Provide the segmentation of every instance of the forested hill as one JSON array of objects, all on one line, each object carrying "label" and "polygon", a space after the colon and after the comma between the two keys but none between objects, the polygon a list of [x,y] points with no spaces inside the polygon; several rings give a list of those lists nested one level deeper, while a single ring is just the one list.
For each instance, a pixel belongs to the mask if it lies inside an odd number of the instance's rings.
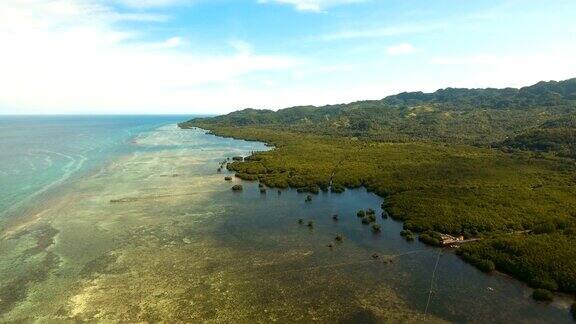
[{"label": "forested hill", "polygon": [[[403,93],[380,100],[321,107],[294,107],[277,111],[247,109],[218,117],[192,120],[179,125],[183,127],[201,127],[219,135],[272,143],[277,149],[256,153],[244,160],[227,164],[227,168],[243,180],[257,180],[263,185],[273,188],[290,188],[313,194],[329,190],[335,193],[362,186],[385,198],[384,214],[403,221],[405,229],[419,233],[422,241],[436,245],[441,232],[482,239],[461,247],[458,251],[464,259],[485,271],[496,269],[513,275],[536,288],[576,293],[576,165],[572,160],[549,155],[576,157],[576,79],[559,82],[543,82],[520,89],[445,89],[430,93]],[[445,143],[458,143],[497,147],[511,154],[497,150]],[[525,154],[524,150],[549,153]]]},{"label": "forested hill", "polygon": [[[497,89],[468,89],[450,88],[439,90],[433,93],[407,92],[387,97],[381,100],[361,101],[346,104],[322,106],[302,106],[283,109],[278,111],[246,109],[210,119],[194,119],[190,124],[199,125],[203,123],[214,126],[257,126],[320,134],[365,137],[376,140],[391,141],[401,141],[426,140],[479,145],[501,145],[511,149],[539,149],[548,150],[561,148],[562,152],[574,153],[573,149],[566,149],[566,145],[574,144],[573,139],[555,138],[560,134],[574,135],[576,110],[576,78],[563,81],[540,82],[534,85],[518,89],[513,88]],[[519,142],[514,141],[517,135]]]}]

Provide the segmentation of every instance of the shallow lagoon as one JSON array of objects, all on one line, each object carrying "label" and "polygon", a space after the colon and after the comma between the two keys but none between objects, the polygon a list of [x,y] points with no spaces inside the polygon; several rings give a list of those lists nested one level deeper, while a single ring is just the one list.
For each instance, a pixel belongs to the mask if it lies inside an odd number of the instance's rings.
[{"label": "shallow lagoon", "polygon": [[[531,289],[503,275],[485,275],[458,259],[451,251],[427,247],[417,242],[407,242],[400,237],[401,223],[378,218],[383,232],[375,234],[355,216],[358,209],[372,208],[380,212],[381,198],[362,190],[348,190],[342,194],[320,193],[308,204],[296,190],[268,190],[267,194],[260,194],[257,183],[238,181],[226,182],[216,169],[224,158],[266,149],[263,144],[215,137],[198,130],[180,130],[171,125],[135,137],[133,152],[65,186],[51,199],[43,201],[10,225],[2,234],[0,247],[0,320],[36,320],[181,321],[246,322],[260,321],[386,322],[570,322],[567,302],[560,300],[551,305],[533,302],[530,297]],[[230,187],[238,182],[244,184],[243,192],[231,192]],[[298,224],[298,218],[315,221],[313,228]],[[345,236],[342,243],[335,243],[336,233]],[[338,223],[332,220],[333,213],[340,215]]]}]

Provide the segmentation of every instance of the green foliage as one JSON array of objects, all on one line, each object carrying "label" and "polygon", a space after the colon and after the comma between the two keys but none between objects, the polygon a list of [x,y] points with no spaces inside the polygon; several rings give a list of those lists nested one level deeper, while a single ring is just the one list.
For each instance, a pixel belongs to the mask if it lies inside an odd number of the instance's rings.
[{"label": "green foliage", "polygon": [[400,232],[400,235],[405,238],[405,240],[409,241],[413,241],[415,240],[415,236],[413,232],[409,230],[404,230]]},{"label": "green foliage", "polygon": [[[275,146],[274,150],[256,153],[243,161],[231,162],[226,166],[242,179],[260,181],[270,187],[285,188],[290,187],[309,193],[330,189],[335,192],[363,186],[385,199],[383,214],[404,221],[405,230],[421,232],[420,239],[427,244],[440,245],[438,232],[471,237],[482,237],[481,241],[463,245],[460,249],[463,258],[485,271],[496,269],[513,275],[534,287],[576,293],[576,168],[573,160],[558,157],[548,153],[567,156],[574,142],[570,129],[576,129],[573,119],[576,109],[576,78],[568,81],[544,83],[521,89],[445,89],[432,94],[406,93],[379,100],[323,107],[295,107],[274,112],[268,111],[246,110],[210,119],[197,119],[181,124],[181,127],[203,127],[217,135],[262,141]],[[537,136],[527,141],[522,136],[531,132],[541,132]],[[548,134],[546,146],[539,143],[543,133]],[[498,149],[487,148],[495,142]]]},{"label": "green foliage", "polygon": [[480,270],[487,273],[492,272],[497,269],[496,268],[495,264],[491,260],[483,259],[474,254],[470,254],[461,250],[458,250],[458,256],[459,254],[462,258],[462,259],[478,268]]},{"label": "green foliage", "polygon": [[441,241],[440,234],[436,232],[432,231],[428,231],[421,234],[420,233],[419,240],[422,242],[429,245],[436,246],[441,246]]},{"label": "green foliage", "polygon": [[[455,145],[449,146],[430,143],[385,143],[293,133],[252,128],[212,128],[215,133],[273,143],[277,149],[257,154],[258,161],[251,160],[234,166],[240,170],[251,168],[266,171],[262,174],[250,175],[250,179],[260,179],[268,186],[275,187],[274,183],[303,188],[331,182],[347,187],[365,186],[386,199],[384,207],[387,214],[405,222],[405,228],[415,232],[433,231],[452,234],[464,234],[484,237],[483,241],[461,246],[472,255],[477,255],[480,259],[492,261],[498,270],[512,274],[534,286],[552,289],[556,286],[563,291],[576,291],[576,256],[576,166],[568,161],[552,158],[541,159],[522,153],[507,154],[494,150]],[[508,235],[515,231],[549,232],[552,226],[556,229],[550,234],[559,239],[534,239],[543,235]],[[491,243],[503,241],[519,248],[492,253]],[[421,239],[433,245],[439,244],[438,239],[425,234]],[[243,179],[247,174],[236,174]],[[476,246],[489,247],[476,250]]]},{"label": "green foliage", "polygon": [[553,293],[551,291],[544,289],[535,289],[532,295],[533,299],[540,301],[552,301],[554,297]]},{"label": "green foliage", "polygon": [[488,146],[493,144],[505,148],[551,151],[574,158],[575,150],[574,137],[576,126],[565,121],[572,114],[572,121],[576,108],[576,78],[560,82],[544,82],[520,89],[444,89],[428,94],[419,92],[403,93],[378,100],[354,102],[347,104],[318,107],[311,106],[287,108],[277,111],[248,109],[209,119],[197,119],[190,123],[181,123],[183,127],[200,125],[204,123],[219,127],[255,126],[262,128],[336,136],[358,137],[374,140],[392,142],[406,142],[420,140]]},{"label": "green foliage", "polygon": [[330,192],[337,193],[343,193],[345,191],[345,187],[341,185],[332,185],[330,189],[332,191]]},{"label": "green foliage", "polygon": [[513,138],[504,141],[499,145],[507,150],[517,149],[524,150],[529,150],[539,152],[553,152],[560,156],[572,158],[576,158],[576,114],[571,114],[555,120],[551,120],[543,124],[536,128],[528,130],[519,134]]},{"label": "green foliage", "polygon": [[498,269],[505,272],[514,274],[519,278],[536,288],[544,288],[550,290],[560,290],[576,294],[576,236],[567,236],[560,232],[550,234],[532,235],[504,235],[487,239],[467,245],[462,246],[460,250],[465,253],[492,260]]}]

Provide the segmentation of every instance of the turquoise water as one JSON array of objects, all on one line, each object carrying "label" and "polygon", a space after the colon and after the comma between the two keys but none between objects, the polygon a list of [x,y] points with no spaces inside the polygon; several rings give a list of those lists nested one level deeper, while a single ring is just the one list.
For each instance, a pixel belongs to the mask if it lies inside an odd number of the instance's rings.
[{"label": "turquoise water", "polygon": [[0,219],[25,208],[33,206],[25,204],[44,199],[46,195],[70,179],[107,162],[117,156],[128,153],[135,148],[129,143],[135,136],[163,125],[185,120],[190,116],[0,116]]}]

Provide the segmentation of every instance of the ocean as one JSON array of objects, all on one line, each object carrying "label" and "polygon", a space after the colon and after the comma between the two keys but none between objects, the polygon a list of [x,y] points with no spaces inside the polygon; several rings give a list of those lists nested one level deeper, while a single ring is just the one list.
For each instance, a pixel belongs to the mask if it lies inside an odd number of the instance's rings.
[{"label": "ocean", "polygon": [[112,160],[113,158],[131,152],[136,148],[129,143],[137,134],[154,129],[162,125],[179,122],[192,118],[189,116],[0,116],[0,219],[16,213],[28,204],[34,204],[34,200],[41,201],[52,189],[56,189],[67,181]]}]

